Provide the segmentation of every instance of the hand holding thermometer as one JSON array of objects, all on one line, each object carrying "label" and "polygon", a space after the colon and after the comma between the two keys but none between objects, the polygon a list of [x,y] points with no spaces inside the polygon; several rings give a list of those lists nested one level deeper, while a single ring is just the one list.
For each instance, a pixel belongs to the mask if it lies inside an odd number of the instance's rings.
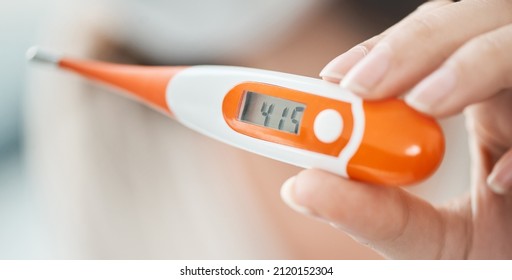
[{"label": "hand holding thermometer", "polygon": [[175,118],[184,125],[201,133],[237,147],[274,159],[305,168],[319,168],[352,179],[380,185],[393,186],[409,185],[421,181],[433,173],[440,163],[444,152],[444,138],[441,129],[433,119],[415,111],[400,100],[394,99],[376,102],[367,102],[334,84],[317,79],[265,70],[226,66],[206,66],[172,67],[123,65],[62,57],[33,47],[27,54],[30,59],[53,64],[125,90],[144,102]]}]

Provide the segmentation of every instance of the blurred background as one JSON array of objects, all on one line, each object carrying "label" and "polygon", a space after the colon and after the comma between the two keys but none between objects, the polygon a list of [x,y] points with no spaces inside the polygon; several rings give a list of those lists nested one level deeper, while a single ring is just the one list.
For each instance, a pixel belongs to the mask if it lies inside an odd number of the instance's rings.
[{"label": "blurred background", "polygon": [[45,258],[51,256],[49,241],[43,216],[41,214],[42,208],[37,193],[37,184],[31,183],[27,175],[23,146],[23,102],[25,95],[26,69],[27,65],[24,55],[27,48],[36,43],[36,35],[38,31],[38,26],[48,14],[52,6],[52,0],[41,1],[33,0],[10,1],[2,0],[0,4],[0,50],[0,163],[0,258]]},{"label": "blurred background", "polygon": [[[32,72],[24,57],[27,48],[37,43],[68,53],[117,61],[150,64],[183,64],[212,63],[242,65],[314,76],[331,59],[360,41],[378,33],[410,12],[422,1],[338,1],[334,0],[310,1],[217,1],[126,1],[0,0],[0,72],[3,76],[0,80],[0,259],[79,258],[372,258],[379,258],[346,237],[336,240],[338,233],[315,222],[305,220],[283,206],[278,197],[279,184],[298,169],[247,154],[210,141],[176,126],[169,129],[173,134],[185,135],[184,144],[194,141],[221,154],[253,167],[283,170],[268,181],[249,180],[254,174],[228,184],[221,170],[204,175],[204,181],[210,182],[219,175],[219,185],[239,184],[256,181],[270,187],[263,193],[239,193],[231,199],[218,195],[222,190],[213,191],[203,203],[224,204],[225,209],[219,206],[212,206],[226,221],[212,222],[209,235],[194,235],[189,227],[179,221],[196,219],[198,224],[207,224],[205,218],[196,217],[185,196],[173,199],[177,193],[168,193],[169,185],[178,188],[203,189],[205,182],[195,182],[183,167],[177,167],[174,176],[149,183],[146,177],[130,177],[138,167],[113,168],[120,162],[117,154],[129,154],[134,162],[140,162],[142,156],[133,151],[148,143],[140,140],[114,147],[110,144],[127,137],[121,131],[156,131],[174,125],[141,107],[115,97],[93,94],[107,90],[92,86],[75,77],[38,66]],[[436,176],[411,191],[434,202],[443,202],[465,191],[468,184],[468,162],[466,138],[462,116],[441,121],[447,136],[447,156]],[[201,237],[210,243],[219,241],[218,236],[234,236],[226,242],[245,244],[249,241],[238,237],[254,230],[240,228],[236,223],[247,219],[260,220],[262,227],[274,228],[256,235],[272,244],[287,243],[281,248],[258,251],[247,245],[220,254],[214,245],[207,250],[198,245],[188,254],[179,252],[178,245],[166,239],[189,239],[190,244],[200,244]],[[330,244],[313,244],[300,250],[288,249],[324,234],[344,245],[330,253]],[[247,208],[257,213],[260,208],[270,209],[266,215],[251,213],[232,217],[236,205],[230,208],[231,200],[247,198]],[[128,111],[133,112],[132,127],[117,127],[115,117]],[[286,234],[301,231],[301,227],[322,229],[291,241],[286,240]],[[171,151],[146,148],[140,154],[164,154]],[[270,223],[266,220],[279,215],[290,224],[280,222]],[[207,157],[197,154],[197,160],[209,165]],[[133,235],[125,235],[141,227],[147,229]],[[173,218],[178,211],[183,211],[183,218]],[[88,131],[87,141],[77,139]],[[162,208],[151,210],[151,205],[163,204]],[[159,134],[154,138],[171,139],[167,135]],[[91,204],[100,212],[91,214]],[[131,215],[140,216],[138,220],[130,220]],[[168,201],[156,201],[162,197],[169,197]],[[214,233],[222,225],[226,230]],[[153,159],[165,164],[167,159]],[[106,143],[111,146],[107,149],[100,149]],[[175,228],[177,222],[184,232]]]}]

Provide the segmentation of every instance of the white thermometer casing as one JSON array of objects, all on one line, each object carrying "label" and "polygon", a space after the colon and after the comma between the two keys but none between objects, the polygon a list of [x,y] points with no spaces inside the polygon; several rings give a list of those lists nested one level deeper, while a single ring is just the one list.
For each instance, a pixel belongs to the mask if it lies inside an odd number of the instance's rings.
[{"label": "white thermometer casing", "polygon": [[[215,139],[245,150],[280,161],[306,168],[320,168],[347,177],[347,164],[359,147],[364,132],[365,118],[363,111],[363,103],[361,99],[348,91],[340,89],[337,85],[317,79],[271,71],[240,67],[222,66],[192,66],[176,74],[168,84],[166,98],[168,106],[178,121],[190,128]],[[299,91],[320,96],[350,104],[353,123],[353,127],[350,138],[339,154],[335,156],[324,154],[265,140],[260,139],[243,134],[233,129],[224,117],[223,104],[228,93],[237,86],[247,82],[267,84]],[[330,123],[329,118],[316,120],[315,127],[321,126],[324,130],[329,127],[335,130],[339,130],[339,122],[334,121]],[[325,110],[331,110],[335,108],[326,107]]]}]

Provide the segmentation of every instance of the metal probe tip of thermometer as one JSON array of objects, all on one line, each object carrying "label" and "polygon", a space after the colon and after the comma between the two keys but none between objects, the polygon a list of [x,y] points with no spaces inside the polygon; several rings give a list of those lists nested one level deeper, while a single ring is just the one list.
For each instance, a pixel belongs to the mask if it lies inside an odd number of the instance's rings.
[{"label": "metal probe tip of thermometer", "polygon": [[54,64],[58,64],[59,60],[60,60],[60,56],[54,53],[44,50],[37,46],[33,46],[27,50],[26,55],[27,60],[38,62]]},{"label": "metal probe tip of thermometer", "polygon": [[334,84],[319,79],[265,70],[230,66],[150,66],[126,65],[71,58],[33,47],[28,50],[27,56],[29,60],[53,64],[60,68],[70,70],[84,76],[116,87],[152,107],[173,117],[186,126],[208,136],[251,152],[301,167],[322,169],[352,179],[378,185],[399,186],[414,184],[430,176],[438,168],[444,153],[444,137],[441,129],[435,120],[414,110],[398,99],[370,102],[364,100]]}]

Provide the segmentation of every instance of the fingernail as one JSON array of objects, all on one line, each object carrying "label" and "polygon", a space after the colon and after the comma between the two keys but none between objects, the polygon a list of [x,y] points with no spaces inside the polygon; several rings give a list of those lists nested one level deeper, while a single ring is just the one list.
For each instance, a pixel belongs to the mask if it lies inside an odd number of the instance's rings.
[{"label": "fingernail", "polygon": [[295,196],[294,195],[295,191],[294,187],[295,187],[296,178],[295,176],[290,178],[282,185],[280,194],[282,199],[289,207],[298,212],[304,214],[311,215],[312,213],[313,212],[309,209],[303,206],[298,204],[295,200]]},{"label": "fingernail", "polygon": [[[511,173],[509,169],[502,168],[502,169],[497,171],[493,170],[487,179],[487,184],[488,186],[494,193],[502,195],[508,193],[509,191],[512,187],[512,171]],[[509,172],[504,172],[507,171]]]},{"label": "fingernail", "polygon": [[379,44],[370,51],[368,55],[350,70],[339,85],[359,95],[368,95],[372,90],[384,77],[390,65],[392,53],[388,44]]},{"label": "fingernail", "polygon": [[455,89],[457,79],[454,71],[451,67],[445,66],[436,71],[417,85],[405,98],[405,101],[412,107],[418,110],[426,113],[430,113],[434,107],[438,107],[439,103]]},{"label": "fingernail", "polygon": [[323,79],[332,82],[340,82],[343,78],[352,67],[363,58],[365,57],[368,52],[367,48],[361,45],[359,45],[338,56],[329,62],[322,70],[319,75]]}]

